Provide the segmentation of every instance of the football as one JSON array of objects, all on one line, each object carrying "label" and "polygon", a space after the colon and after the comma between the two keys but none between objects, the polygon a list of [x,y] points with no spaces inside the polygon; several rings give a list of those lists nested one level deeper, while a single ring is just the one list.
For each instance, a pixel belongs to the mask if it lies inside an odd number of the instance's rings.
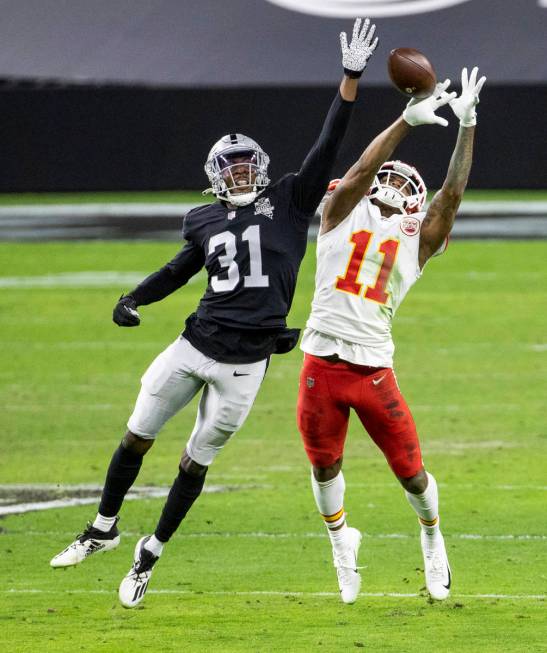
[{"label": "football", "polygon": [[388,70],[390,78],[394,85],[406,96],[421,99],[430,96],[433,92],[437,83],[436,74],[433,67],[425,55],[416,49],[410,48],[398,48],[391,51],[388,60]]}]

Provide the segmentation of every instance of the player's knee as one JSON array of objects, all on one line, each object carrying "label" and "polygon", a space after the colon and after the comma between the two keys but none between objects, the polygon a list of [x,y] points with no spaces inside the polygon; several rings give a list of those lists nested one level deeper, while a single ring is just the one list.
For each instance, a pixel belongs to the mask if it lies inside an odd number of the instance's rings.
[{"label": "player's knee", "polygon": [[401,484],[408,493],[415,494],[422,494],[426,490],[428,483],[427,475],[423,467],[418,473],[410,477],[404,478],[398,477]]},{"label": "player's knee", "polygon": [[136,454],[142,455],[146,454],[148,450],[153,446],[154,440],[152,439],[146,439],[139,436],[135,434],[128,430],[125,435],[122,441],[123,446],[128,450]]},{"label": "player's knee", "polygon": [[341,458],[329,466],[312,466],[314,477],[318,482],[325,482],[331,480],[336,477],[339,473],[341,469],[342,465],[342,458]]},{"label": "player's knee", "polygon": [[185,472],[191,476],[198,477],[205,475],[209,467],[200,464],[193,460],[188,454],[185,450],[181,458],[179,466]]},{"label": "player's knee", "polygon": [[[309,460],[314,469],[323,470],[329,470],[335,468],[339,465],[341,466],[342,456],[339,448],[335,449],[331,449],[326,447],[314,447],[310,446],[305,443],[305,450]],[[328,474],[330,472],[324,472]]]}]

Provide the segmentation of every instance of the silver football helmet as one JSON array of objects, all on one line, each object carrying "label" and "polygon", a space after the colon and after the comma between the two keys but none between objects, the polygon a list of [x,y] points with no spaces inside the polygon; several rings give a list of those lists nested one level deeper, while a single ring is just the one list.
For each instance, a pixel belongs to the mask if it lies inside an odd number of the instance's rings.
[{"label": "silver football helmet", "polygon": [[[217,198],[227,201],[236,206],[245,206],[253,202],[259,194],[270,182],[267,173],[270,158],[253,139],[241,134],[229,134],[224,136],[215,143],[209,153],[204,168],[212,187],[204,192],[212,192]],[[254,172],[255,177],[251,191],[243,193],[234,192],[239,186],[234,175],[237,171],[241,171],[241,166],[248,166],[247,179],[251,180]]]},{"label": "silver football helmet", "polygon": [[403,213],[409,214],[421,211],[425,203],[427,195],[427,190],[423,179],[415,168],[403,162],[397,160],[385,162],[378,171],[368,194],[369,199],[375,198],[383,203],[399,210]]}]

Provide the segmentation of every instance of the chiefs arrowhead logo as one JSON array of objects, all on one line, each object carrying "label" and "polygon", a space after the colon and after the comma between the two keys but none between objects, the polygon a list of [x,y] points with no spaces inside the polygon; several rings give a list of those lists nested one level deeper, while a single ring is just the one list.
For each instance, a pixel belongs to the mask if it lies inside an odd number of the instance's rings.
[{"label": "chiefs arrowhead logo", "polygon": [[419,233],[420,229],[420,222],[418,219],[411,217],[406,217],[401,220],[400,227],[401,231],[406,235],[413,236]]}]

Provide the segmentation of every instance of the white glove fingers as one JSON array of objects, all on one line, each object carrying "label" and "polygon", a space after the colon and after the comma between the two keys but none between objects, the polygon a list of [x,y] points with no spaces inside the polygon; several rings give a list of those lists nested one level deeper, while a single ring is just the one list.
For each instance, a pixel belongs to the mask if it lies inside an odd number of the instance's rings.
[{"label": "white glove fingers", "polygon": [[478,71],[478,67],[474,67],[471,72],[471,74],[469,78],[469,85],[471,88],[475,87],[477,78]]},{"label": "white glove fingers", "polygon": [[365,42],[366,43],[367,34],[369,27],[370,23],[370,19],[366,18],[360,31],[359,38],[360,40]]},{"label": "white glove fingers", "polygon": [[468,72],[466,67],[462,68],[461,77],[462,93],[467,88],[468,84]]},{"label": "white glove fingers", "polygon": [[474,89],[474,94],[478,97],[479,94],[486,80],[486,76],[482,76],[477,83]]},{"label": "white glove fingers", "polygon": [[348,49],[347,36],[345,32],[341,32],[340,35],[340,42],[343,55]]},{"label": "white glove fingers", "polygon": [[457,92],[448,93],[444,92],[433,102],[434,110],[435,110],[449,103],[454,100],[457,96]]},{"label": "white glove fingers", "polygon": [[436,96],[440,95],[447,90],[447,89],[451,82],[450,79],[446,79],[444,82],[440,83],[437,84],[435,89],[434,96]]},{"label": "white glove fingers", "polygon": [[352,36],[352,41],[360,39],[359,38],[359,33],[361,25],[362,20],[361,18],[357,18],[354,23],[353,31]]},{"label": "white glove fingers", "polygon": [[374,41],[370,47],[369,50],[370,48],[371,54],[375,50],[378,44],[379,40],[379,39],[377,36]]},{"label": "white glove fingers", "polygon": [[376,25],[374,24],[373,24],[370,29],[364,41],[364,45],[365,47],[369,47],[374,35],[376,29]]},{"label": "white glove fingers", "polygon": [[445,127],[448,125],[448,121],[445,119],[441,117],[437,116],[435,116],[435,124]]}]

